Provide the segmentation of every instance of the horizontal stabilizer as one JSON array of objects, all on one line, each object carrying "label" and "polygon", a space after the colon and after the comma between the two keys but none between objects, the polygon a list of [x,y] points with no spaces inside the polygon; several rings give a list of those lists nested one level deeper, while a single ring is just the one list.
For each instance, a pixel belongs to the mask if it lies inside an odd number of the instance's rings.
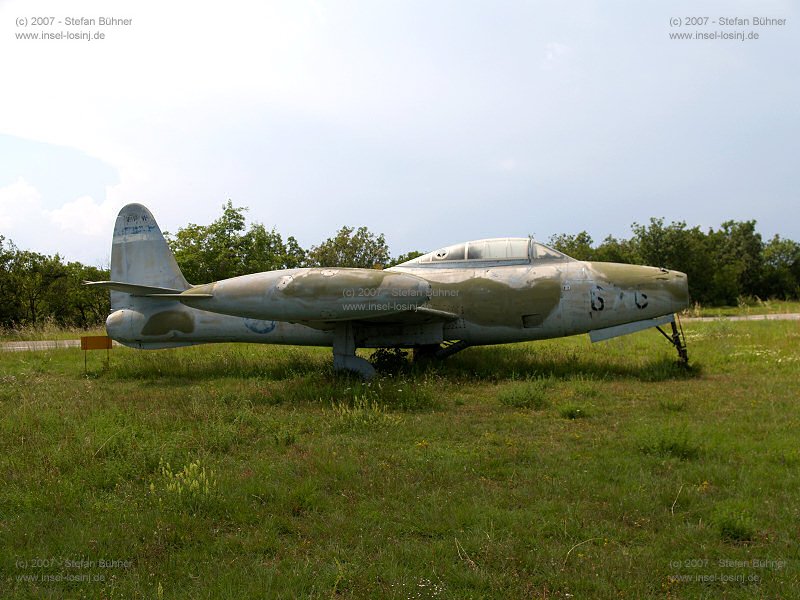
[{"label": "horizontal stabilizer", "polygon": [[589,332],[590,338],[593,343],[636,332],[666,324],[674,321],[674,315],[671,314],[655,318],[633,322],[611,327],[595,330]]},{"label": "horizontal stabilizer", "polygon": [[170,298],[179,300],[188,298],[192,299],[201,298],[212,298],[214,294],[202,293],[194,293],[190,294],[178,293],[153,293],[149,294],[146,294],[146,297],[161,298]]},{"label": "horizontal stabilizer", "polygon": [[156,294],[167,295],[180,295],[181,291],[176,289],[142,285],[113,281],[95,281],[97,282],[83,281],[84,285],[117,291],[137,296],[151,296]]}]

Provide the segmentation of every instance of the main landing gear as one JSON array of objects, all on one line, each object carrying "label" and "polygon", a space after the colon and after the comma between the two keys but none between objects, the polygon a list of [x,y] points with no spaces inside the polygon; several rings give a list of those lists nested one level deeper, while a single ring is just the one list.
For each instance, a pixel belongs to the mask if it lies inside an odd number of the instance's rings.
[{"label": "main landing gear", "polygon": [[352,322],[347,321],[338,323],[334,331],[333,348],[333,365],[335,371],[348,371],[360,376],[366,380],[371,379],[375,374],[375,369],[366,359],[356,356],[355,352],[356,348]]},{"label": "main landing gear", "polygon": [[[333,341],[333,365],[335,371],[346,371],[357,375],[366,380],[372,379],[376,372],[375,368],[369,361],[356,355],[356,349],[355,336],[352,323],[348,322],[341,322],[335,326]],[[414,347],[414,362],[436,359],[442,360],[470,346],[467,342],[460,340],[455,341],[446,341],[441,344],[431,344]]]}]

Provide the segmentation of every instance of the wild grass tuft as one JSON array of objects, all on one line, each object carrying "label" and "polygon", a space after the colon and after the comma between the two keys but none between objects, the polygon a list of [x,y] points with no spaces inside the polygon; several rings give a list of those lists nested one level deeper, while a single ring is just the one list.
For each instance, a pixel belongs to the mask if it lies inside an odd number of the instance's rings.
[{"label": "wild grass tuft", "polygon": [[282,446],[286,447],[295,445],[297,443],[300,433],[297,428],[290,425],[282,425],[272,432],[273,442],[278,446]]},{"label": "wild grass tuft", "polygon": [[719,534],[723,541],[735,543],[741,543],[753,541],[756,537],[757,532],[752,519],[748,513],[739,503],[733,502],[726,502],[716,507],[713,519],[719,531]]},{"label": "wild grass tuft", "polygon": [[659,401],[660,408],[666,411],[671,412],[681,412],[686,409],[686,405],[684,401],[668,399],[664,399]]},{"label": "wild grass tuft", "polygon": [[329,422],[334,428],[347,431],[349,430],[370,429],[387,426],[396,426],[402,422],[402,418],[398,415],[387,412],[386,408],[375,400],[365,396],[355,397],[352,403],[342,402],[335,403],[330,409],[331,418]]},{"label": "wild grass tuft", "polygon": [[589,413],[586,408],[573,404],[567,404],[559,409],[560,416],[566,419],[573,420],[578,419],[585,418],[589,417]]},{"label": "wild grass tuft", "polygon": [[[440,404],[434,391],[437,385],[440,393],[442,388],[441,382],[423,377],[418,380],[401,376],[396,377],[378,377],[368,382],[354,386],[354,390],[360,390],[361,395],[368,399],[376,401],[391,410],[412,411],[422,411],[436,408]],[[358,396],[357,392],[353,394],[354,399]]]},{"label": "wild grass tuft", "polygon": [[581,378],[579,379],[571,380],[569,387],[574,397],[580,399],[592,399],[596,398],[600,395],[600,391],[598,388],[596,383],[591,380]]},{"label": "wild grass tuft", "polygon": [[539,378],[517,383],[512,383],[502,388],[498,394],[498,399],[501,404],[515,408],[520,408],[538,410],[542,410],[551,405],[548,399],[548,391],[552,386],[552,381],[548,379]]},{"label": "wild grass tuft", "polygon": [[694,441],[693,436],[684,428],[676,428],[649,434],[641,441],[639,448],[642,453],[666,458],[670,457],[684,461],[697,459],[702,453],[702,448],[700,444]]},{"label": "wild grass tuft", "polygon": [[217,482],[214,470],[207,470],[200,460],[191,461],[181,469],[174,471],[168,462],[162,460],[159,464],[159,486],[151,482],[149,488],[150,493],[161,502],[165,501],[170,502],[181,509],[185,509],[194,514],[206,507],[208,503],[217,494]]}]

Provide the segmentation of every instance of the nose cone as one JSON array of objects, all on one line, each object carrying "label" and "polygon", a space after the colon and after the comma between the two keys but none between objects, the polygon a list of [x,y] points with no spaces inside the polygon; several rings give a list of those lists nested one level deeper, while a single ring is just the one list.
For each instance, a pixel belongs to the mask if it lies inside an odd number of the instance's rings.
[{"label": "nose cone", "polygon": [[689,306],[689,301],[688,278],[685,273],[677,271],[668,271],[669,278],[666,286],[672,297],[673,309],[676,312],[683,310]]},{"label": "nose cone", "polygon": [[635,305],[642,315],[661,315],[679,311],[688,307],[689,301],[688,279],[685,273],[656,267],[614,263],[586,262],[596,281],[603,287],[611,286],[635,296]]}]

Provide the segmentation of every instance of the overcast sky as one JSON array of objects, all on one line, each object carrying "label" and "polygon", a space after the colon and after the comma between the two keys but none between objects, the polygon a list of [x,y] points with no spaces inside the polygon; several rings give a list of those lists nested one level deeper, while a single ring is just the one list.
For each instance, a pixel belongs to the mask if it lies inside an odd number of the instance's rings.
[{"label": "overcast sky", "polygon": [[[598,242],[608,234],[628,237],[631,223],[659,216],[709,228],[729,219],[755,219],[765,239],[776,233],[800,242],[800,16],[794,1],[483,1],[455,0],[228,2],[211,5],[196,2],[0,0],[0,234],[21,247],[102,266],[109,259],[113,220],[124,203],[141,202],[150,208],[165,231],[217,218],[226,199],[249,209],[248,218],[298,238],[303,246],[318,244],[343,225],[364,226],[386,236],[394,255],[475,238],[533,234],[544,242],[551,234],[588,231]],[[675,40],[672,32],[758,32],[758,40]],[[105,33],[104,40],[24,40],[18,33]],[[99,17],[132,18],[130,25],[100,27]],[[785,25],[755,26],[753,17],[786,19]],[[750,25],[718,25],[719,17],[750,19]],[[95,25],[65,25],[67,17],[95,19]],[[686,17],[710,18],[706,26],[687,26]],[[33,17],[55,18],[51,26],[33,24]]]}]

